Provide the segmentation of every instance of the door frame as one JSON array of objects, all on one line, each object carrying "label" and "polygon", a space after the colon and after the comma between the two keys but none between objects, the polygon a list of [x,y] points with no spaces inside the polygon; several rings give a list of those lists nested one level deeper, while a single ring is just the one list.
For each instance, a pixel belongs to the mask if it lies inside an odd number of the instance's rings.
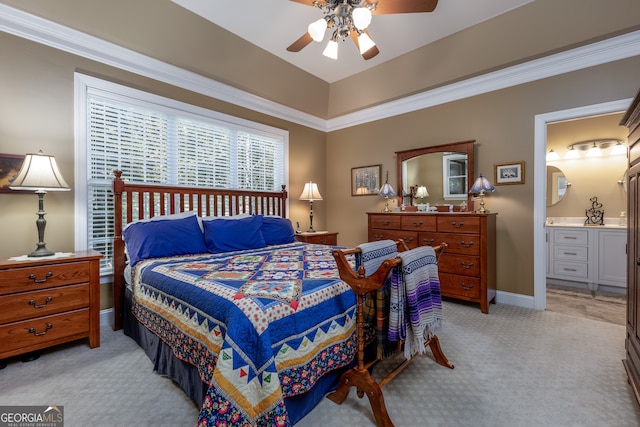
[{"label": "door frame", "polygon": [[534,289],[533,308],[537,310],[546,310],[546,264],[547,260],[546,233],[546,160],[547,124],[555,122],[626,111],[633,98],[619,100],[536,115],[534,119],[534,204],[533,221],[534,243]]}]

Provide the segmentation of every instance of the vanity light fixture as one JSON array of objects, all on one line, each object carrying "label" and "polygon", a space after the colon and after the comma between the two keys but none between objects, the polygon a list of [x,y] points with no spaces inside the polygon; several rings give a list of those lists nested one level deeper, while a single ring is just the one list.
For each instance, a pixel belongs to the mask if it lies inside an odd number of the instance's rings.
[{"label": "vanity light fixture", "polygon": [[495,187],[490,183],[490,181],[481,174],[480,174],[469,191],[470,194],[477,194],[477,197],[473,198],[480,201],[480,208],[475,212],[480,213],[489,213],[489,211],[485,209],[485,205],[484,200],[485,192],[491,192],[495,191]]},{"label": "vanity light fixture", "polygon": [[557,152],[556,152],[552,149],[547,153],[546,158],[546,160],[549,161],[555,161],[560,159],[560,158]]},{"label": "vanity light fixture", "polygon": [[626,145],[620,140],[612,138],[605,139],[599,139],[577,142],[568,146],[568,150],[563,159],[577,159],[581,157],[580,152],[582,151],[586,151],[585,157],[600,157],[604,155],[603,150],[611,149],[608,154],[611,156],[618,155],[627,155],[627,150]]},{"label": "vanity light fixture", "polygon": [[389,197],[393,197],[397,195],[397,194],[393,188],[388,182],[388,170],[386,173],[386,181],[381,188],[378,194],[382,197],[386,198],[385,199],[385,207],[383,211],[383,212],[387,213],[392,211],[389,207]]},{"label": "vanity light fixture", "polygon": [[36,221],[39,242],[37,244],[37,249],[27,255],[33,257],[50,256],[56,253],[46,248],[46,244],[44,241],[44,235],[46,224],[44,205],[44,196],[49,191],[69,191],[70,189],[60,172],[55,159],[53,155],[44,155],[41,150],[38,154],[26,154],[24,161],[15,179],[9,188],[13,190],[20,190],[33,191],[38,195],[39,203],[38,218]]},{"label": "vanity light fixture", "polygon": [[317,232],[313,228],[313,223],[312,225],[313,217],[313,201],[318,200],[323,200],[321,195],[319,192],[317,184],[311,181],[307,183],[306,182],[303,191],[299,198],[301,200],[309,201],[310,213],[310,226],[307,232]]}]

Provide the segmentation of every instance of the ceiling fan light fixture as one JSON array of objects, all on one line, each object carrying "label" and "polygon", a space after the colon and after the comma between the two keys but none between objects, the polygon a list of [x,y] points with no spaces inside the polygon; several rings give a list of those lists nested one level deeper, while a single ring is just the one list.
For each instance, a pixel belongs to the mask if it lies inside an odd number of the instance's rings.
[{"label": "ceiling fan light fixture", "polygon": [[368,51],[375,46],[375,44],[371,38],[365,33],[363,31],[358,37],[358,44],[360,52],[361,55]]},{"label": "ceiling fan light fixture", "polygon": [[322,42],[327,28],[327,23],[324,18],[322,18],[315,21],[308,26],[308,31],[313,40],[317,42]]},{"label": "ceiling fan light fixture", "polygon": [[331,59],[337,60],[338,58],[338,45],[337,41],[333,40],[330,40],[327,45],[323,52],[323,55]]},{"label": "ceiling fan light fixture", "polygon": [[371,11],[366,7],[359,7],[354,9],[353,8],[352,17],[353,23],[356,28],[361,31],[367,28],[371,22],[372,16]]}]

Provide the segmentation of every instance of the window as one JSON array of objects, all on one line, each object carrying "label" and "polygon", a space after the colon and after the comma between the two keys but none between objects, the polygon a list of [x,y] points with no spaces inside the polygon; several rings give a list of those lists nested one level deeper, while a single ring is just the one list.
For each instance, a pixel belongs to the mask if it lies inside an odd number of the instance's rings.
[{"label": "window", "polygon": [[467,200],[467,154],[449,154],[443,156],[443,196],[445,200]]},{"label": "window", "polygon": [[76,249],[93,249],[103,254],[101,272],[106,275],[112,272],[114,226],[112,184],[113,170],[122,170],[124,179],[136,182],[253,190],[278,191],[286,182],[286,160],[288,132],[211,111],[83,75],[76,74]]}]

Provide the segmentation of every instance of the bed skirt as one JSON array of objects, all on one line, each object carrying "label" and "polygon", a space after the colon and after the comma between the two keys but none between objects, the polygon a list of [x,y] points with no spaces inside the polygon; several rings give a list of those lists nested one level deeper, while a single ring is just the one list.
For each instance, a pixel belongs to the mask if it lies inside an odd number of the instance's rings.
[{"label": "bed skirt", "polygon": [[[196,367],[175,357],[170,347],[137,321],[131,313],[131,291],[127,286],[123,307],[123,329],[125,334],[133,339],[145,352],[154,365],[154,371],[169,378],[181,387],[184,391],[200,408],[208,391],[208,385],[202,381]],[[312,389],[303,394],[283,399],[292,425],[298,422],[314,408],[325,395],[336,390],[340,376],[345,371],[353,367],[352,365],[333,371],[323,376]],[[193,420],[194,426],[197,420]]]}]

